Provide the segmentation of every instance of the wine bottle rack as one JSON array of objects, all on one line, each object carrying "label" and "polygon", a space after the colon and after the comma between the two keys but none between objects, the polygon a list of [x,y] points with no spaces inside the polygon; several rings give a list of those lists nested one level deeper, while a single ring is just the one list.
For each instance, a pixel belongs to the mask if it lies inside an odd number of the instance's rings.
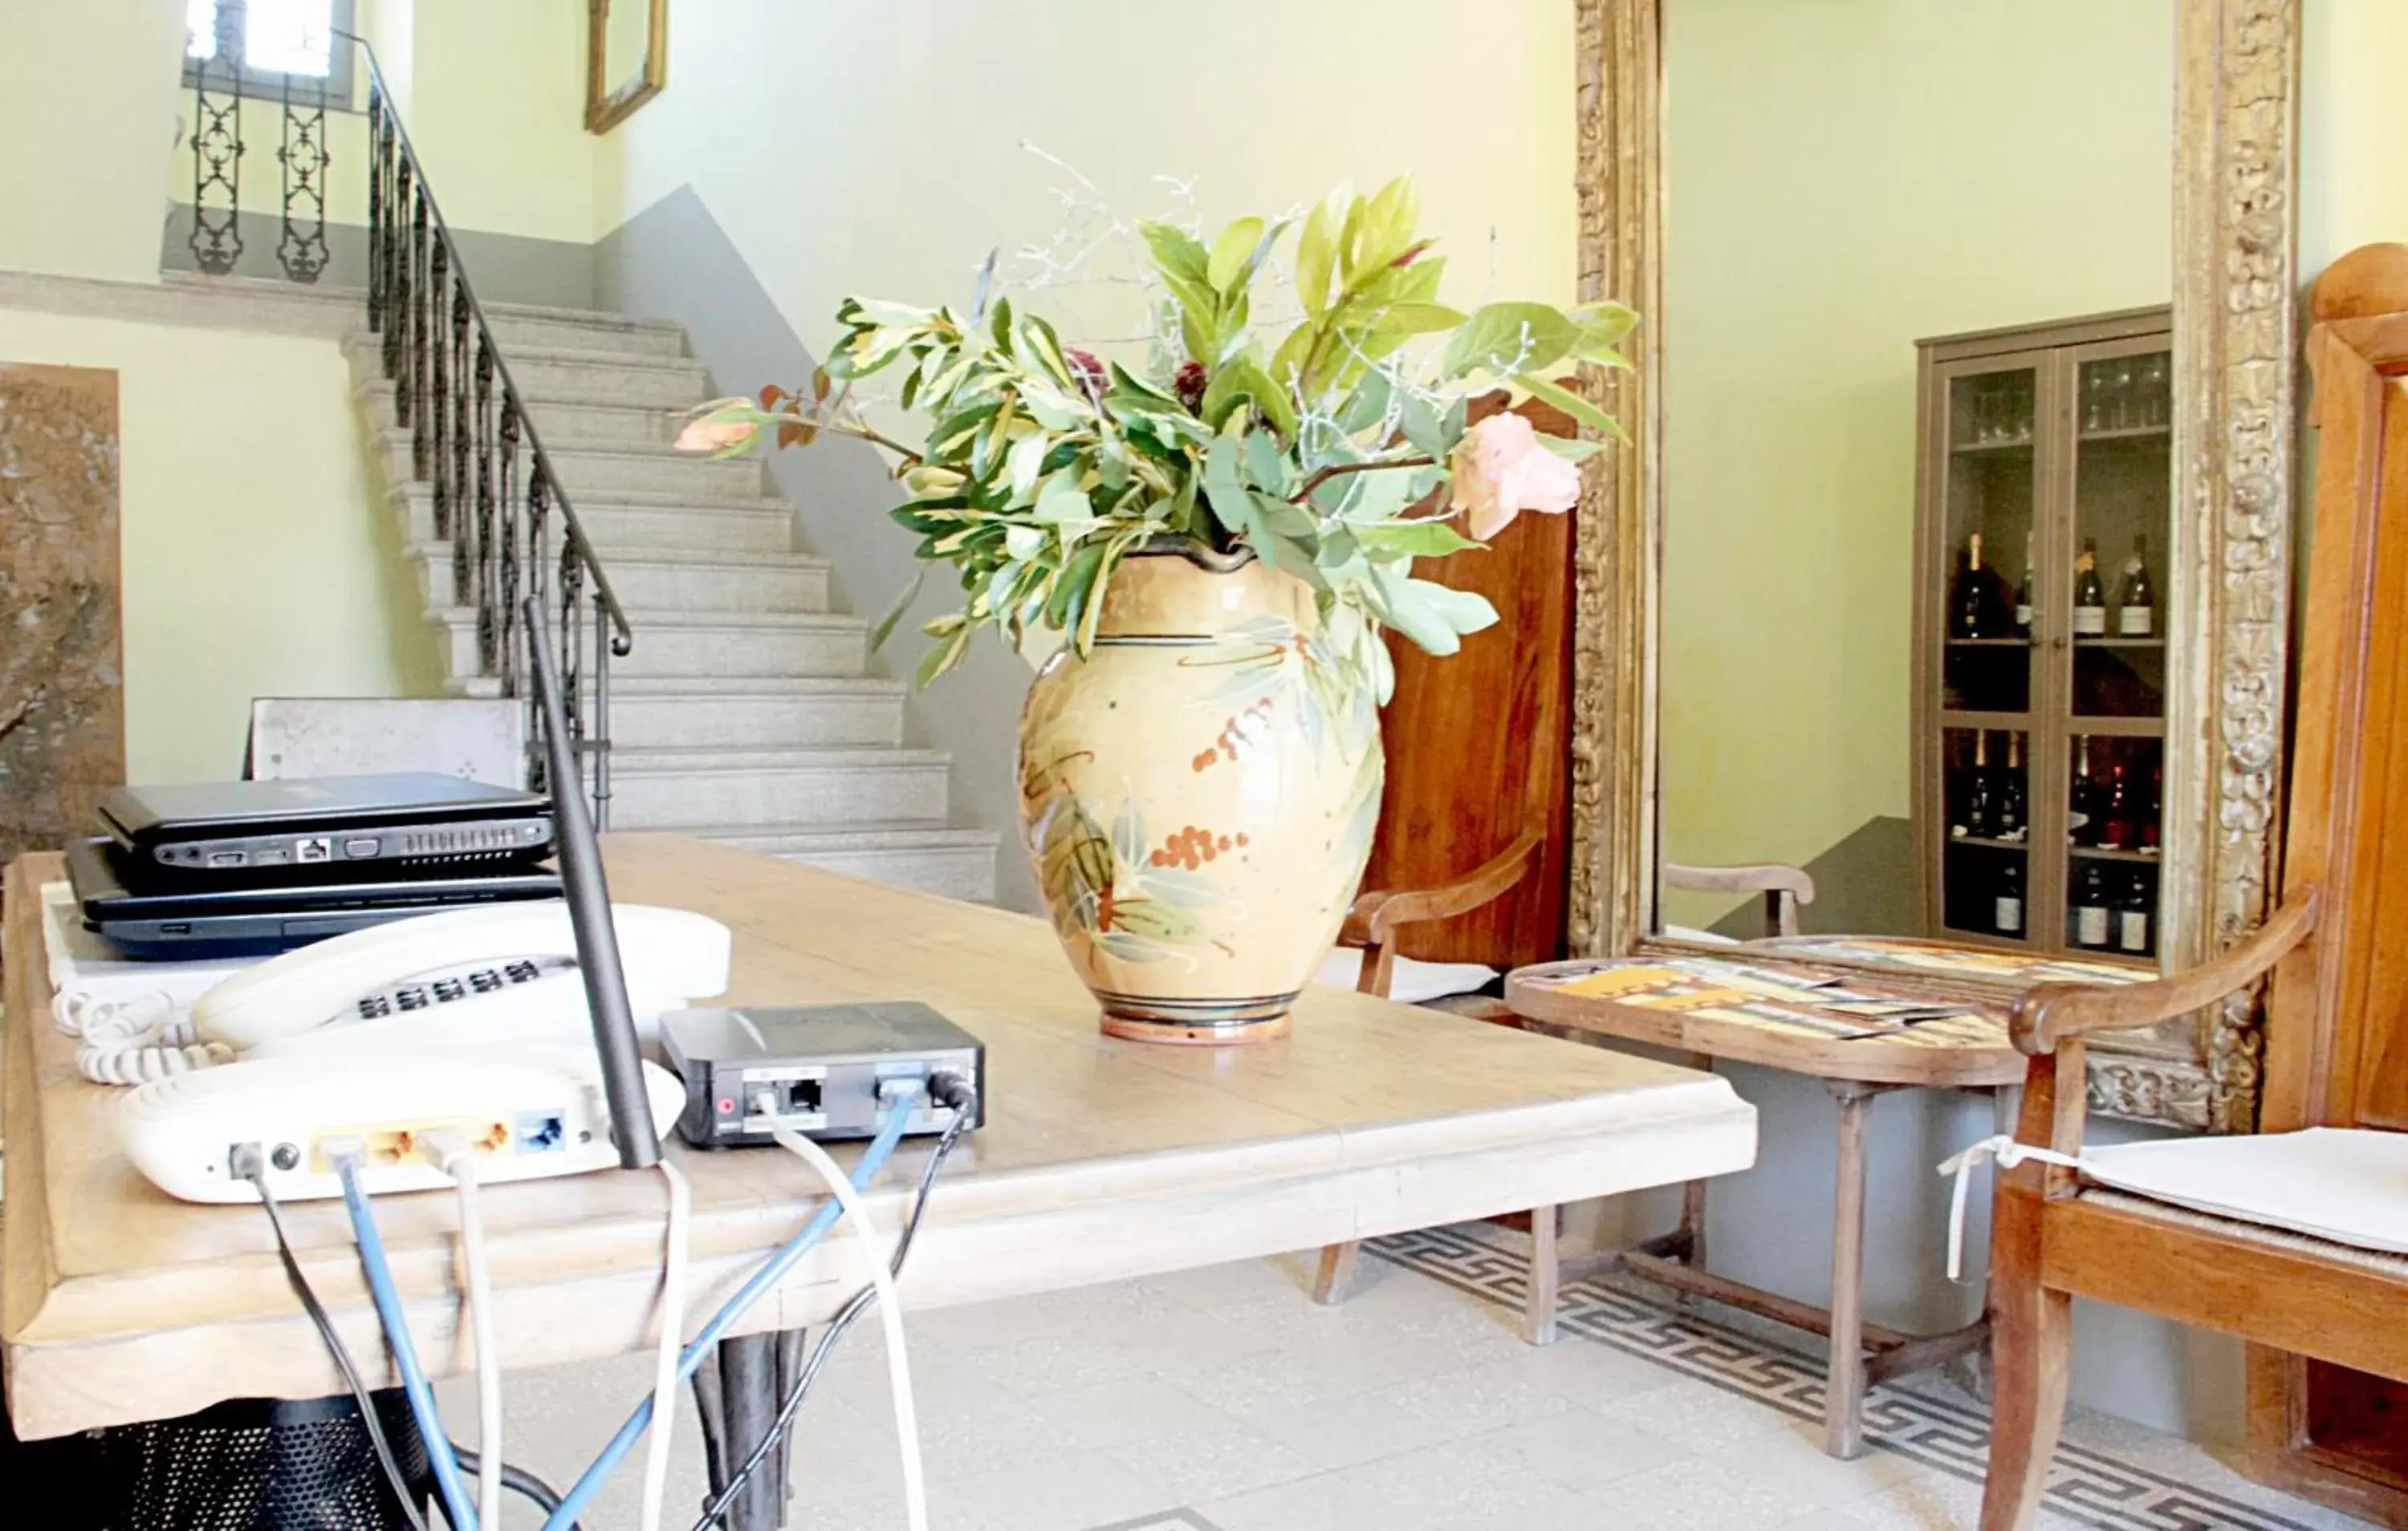
[{"label": "wine bottle rack", "polygon": [[1921,341],[1914,608],[1912,805],[1917,906],[1931,937],[2150,964],[2157,960],[2159,825],[2169,640],[2163,596],[2172,495],[2170,317],[2160,308]]}]

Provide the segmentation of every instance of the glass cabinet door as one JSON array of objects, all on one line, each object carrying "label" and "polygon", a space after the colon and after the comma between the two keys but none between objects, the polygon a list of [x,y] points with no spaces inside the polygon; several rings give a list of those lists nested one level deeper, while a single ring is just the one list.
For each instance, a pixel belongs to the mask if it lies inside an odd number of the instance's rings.
[{"label": "glass cabinet door", "polygon": [[2036,689],[2036,585],[2043,497],[2044,378],[2042,355],[1993,360],[1947,377],[1939,601],[1928,640],[1940,646],[1938,769],[1940,797],[1945,821],[1938,856],[1936,917],[1945,934],[2008,942],[2032,941],[2031,766]]},{"label": "glass cabinet door", "polygon": [[2117,342],[2076,348],[2071,355],[2073,421],[2064,613],[2068,639],[2053,693],[2062,700],[2066,777],[2065,944],[2071,949],[2151,960],[2156,957],[2168,624],[2163,594],[2172,496],[2171,356],[2161,341]]}]

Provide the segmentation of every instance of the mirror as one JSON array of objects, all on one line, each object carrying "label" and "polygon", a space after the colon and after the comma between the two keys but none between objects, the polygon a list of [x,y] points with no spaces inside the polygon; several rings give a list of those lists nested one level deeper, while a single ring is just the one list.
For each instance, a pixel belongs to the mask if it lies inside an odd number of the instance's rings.
[{"label": "mirror", "polygon": [[[1578,0],[1582,298],[1620,297],[1646,315],[1629,372],[1584,379],[1631,436],[1588,463],[1577,533],[1570,947],[1600,955],[1766,936],[1790,897],[1762,883],[1812,874],[1800,927],[1874,938],[1898,962],[1963,961],[1934,981],[1997,994],[2046,977],[2021,959],[2180,971],[2259,922],[2279,835],[2297,365],[2295,123],[2300,0],[2044,0],[1983,7],[1796,6],[1778,0]],[[2196,1128],[2254,1122],[2263,1007],[2242,1004],[2093,1048],[2093,1109]]]},{"label": "mirror", "polygon": [[586,129],[595,135],[606,134],[665,88],[666,56],[666,0],[589,0],[588,73]]},{"label": "mirror", "polygon": [[[1918,561],[1919,341],[2154,307],[2157,343],[2146,358],[2094,365],[2075,521],[2118,563],[2148,512],[2161,579],[2171,480],[2165,307],[2172,296],[2172,0],[2036,0],[2012,7],[1799,6],[1780,0],[1663,0],[1667,181],[1660,700],[1660,931],[1743,939],[1768,935],[1760,897],[1682,888],[1682,867],[1774,863],[1803,868],[1815,892],[1799,918],[1805,931],[1993,938],[2052,947],[2036,916],[2061,904],[2027,840],[2055,770],[2026,757],[2074,737],[2027,661],[2034,601],[2045,609],[2061,564],[2047,473],[2065,445],[2043,406],[2057,407],[2050,328],[2001,339],[1955,375],[1933,504],[1941,591]],[[2084,946],[2112,950],[2131,879],[2153,870],[2121,862]],[[1919,866],[1918,800],[1948,819],[1937,866]],[[2153,761],[2114,759],[2127,799],[2144,794]],[[1941,719],[1915,695],[1925,668],[1937,670]],[[2143,653],[2083,649],[2078,679],[2096,687],[2090,662]],[[1917,792],[1917,759],[1932,751],[1942,789]],[[2109,402],[2116,422],[2154,421],[2154,433],[2104,435]],[[2103,565],[2083,589],[2119,578]]]}]

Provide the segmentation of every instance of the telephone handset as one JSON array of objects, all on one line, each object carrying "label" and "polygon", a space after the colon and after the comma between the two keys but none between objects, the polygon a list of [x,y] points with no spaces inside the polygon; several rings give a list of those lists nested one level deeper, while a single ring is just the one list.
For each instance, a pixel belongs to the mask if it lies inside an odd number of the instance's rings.
[{"label": "telephone handset", "polygon": [[[472,1040],[479,1031],[537,1032],[563,1023],[588,1036],[586,1000],[566,903],[544,902],[447,911],[350,933],[280,956],[222,981],[194,1003],[192,1018],[196,1036],[248,1054],[301,1033],[380,1030],[391,1021],[397,1036],[422,1036],[437,1021]],[[639,1025],[648,1029],[662,1010],[723,992],[727,985],[732,937],[719,922],[688,910],[622,903],[611,909]]]},{"label": "telephone handset", "polygon": [[[590,1037],[587,1002],[566,905],[549,901],[451,910],[392,923],[315,943],[236,974],[200,995],[183,1020],[165,1007],[133,1004],[84,1021],[79,1067],[96,1082],[136,1084],[244,1058],[386,1047],[416,1053],[491,1046],[509,1040]],[[659,1014],[726,989],[732,939],[725,926],[699,913],[653,906],[613,905],[630,997],[640,1029],[649,1034]]]}]

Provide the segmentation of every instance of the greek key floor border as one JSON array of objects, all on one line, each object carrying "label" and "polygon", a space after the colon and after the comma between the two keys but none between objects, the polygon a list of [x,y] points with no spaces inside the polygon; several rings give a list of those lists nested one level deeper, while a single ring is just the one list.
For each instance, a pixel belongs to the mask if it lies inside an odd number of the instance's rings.
[{"label": "greek key floor border", "polygon": [[[1822,1418],[1826,1372],[1822,1359],[1781,1349],[1616,1284],[1594,1281],[1566,1285],[1560,1296],[1561,1328],[1807,1421]],[[2102,1531],[2311,1531],[2303,1524],[2175,1480],[2069,1440],[2056,1452],[2045,1508]],[[1990,1422],[1986,1410],[1970,1401],[1958,1403],[1886,1384],[1870,1389],[1865,1406],[1866,1439],[1876,1447],[1976,1483],[1984,1475]],[[1362,1247],[1382,1259],[1516,1311],[1524,1305],[1528,1266],[1526,1253],[1445,1227],[1369,1241]]]}]

